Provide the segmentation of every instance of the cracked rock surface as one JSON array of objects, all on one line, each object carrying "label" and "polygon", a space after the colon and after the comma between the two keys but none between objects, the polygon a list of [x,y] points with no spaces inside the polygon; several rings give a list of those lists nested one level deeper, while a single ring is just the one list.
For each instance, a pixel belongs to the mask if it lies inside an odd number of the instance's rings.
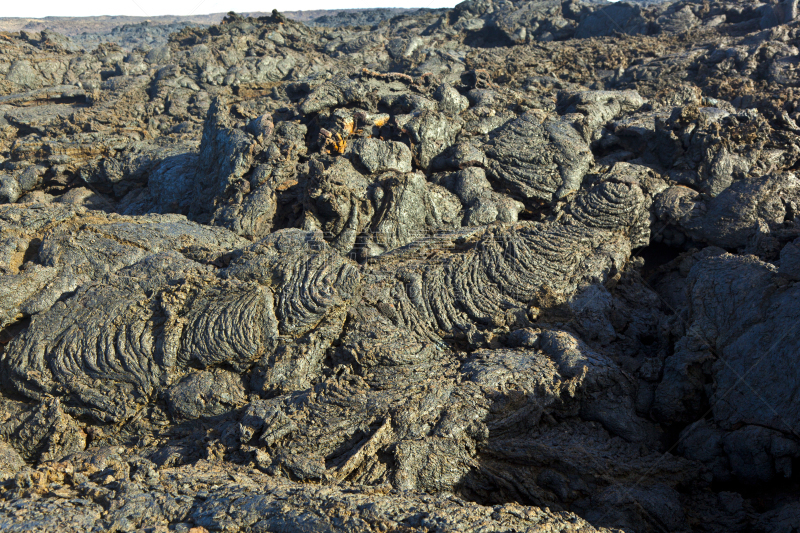
[{"label": "cracked rock surface", "polygon": [[796,0],[640,2],[468,0],[451,9],[331,13],[306,24],[279,14],[248,18],[230,12],[220,24],[129,25],[102,36],[69,37],[49,31],[0,34],[0,530],[206,533],[211,531],[732,532],[793,532],[800,523],[800,284],[800,24]]}]

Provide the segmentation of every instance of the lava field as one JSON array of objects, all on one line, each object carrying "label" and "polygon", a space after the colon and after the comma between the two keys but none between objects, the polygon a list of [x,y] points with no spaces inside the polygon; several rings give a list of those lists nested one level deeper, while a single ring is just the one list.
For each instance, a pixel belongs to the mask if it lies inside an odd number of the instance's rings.
[{"label": "lava field", "polygon": [[256,18],[229,13],[218,25],[131,23],[102,36],[41,31],[0,32],[0,530],[11,532],[430,532],[718,532],[797,533],[800,529],[800,84],[800,19],[798,0],[634,2],[468,0],[451,9],[334,12],[305,23],[276,12]]}]

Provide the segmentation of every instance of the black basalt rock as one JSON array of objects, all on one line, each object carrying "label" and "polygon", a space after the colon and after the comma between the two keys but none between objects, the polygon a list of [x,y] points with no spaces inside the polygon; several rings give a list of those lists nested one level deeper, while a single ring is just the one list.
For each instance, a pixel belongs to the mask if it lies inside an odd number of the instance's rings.
[{"label": "black basalt rock", "polygon": [[249,13],[135,20],[129,18],[0,20],[0,529],[12,531],[243,531],[328,531],[791,532],[800,521],[797,501],[800,457],[797,282],[800,278],[800,115],[796,0],[627,2],[468,0],[451,9]]}]

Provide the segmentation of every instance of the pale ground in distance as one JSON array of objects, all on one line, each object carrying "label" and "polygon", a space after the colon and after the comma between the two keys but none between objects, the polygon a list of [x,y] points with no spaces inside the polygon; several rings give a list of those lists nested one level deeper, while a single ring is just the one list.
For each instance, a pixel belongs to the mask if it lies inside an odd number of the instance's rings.
[{"label": "pale ground in distance", "polygon": [[459,0],[338,0],[334,2],[319,0],[275,0],[268,2],[261,0],[124,0],[117,2],[108,2],[104,0],[89,0],[65,2],[61,0],[32,0],[24,2],[3,2],[0,8],[0,18],[14,17],[31,18],[56,17],[76,17],[127,16],[148,18],[169,15],[184,20],[191,16],[232,11],[241,12],[271,12],[273,8],[282,11],[299,11],[392,8],[445,8],[455,6]]}]

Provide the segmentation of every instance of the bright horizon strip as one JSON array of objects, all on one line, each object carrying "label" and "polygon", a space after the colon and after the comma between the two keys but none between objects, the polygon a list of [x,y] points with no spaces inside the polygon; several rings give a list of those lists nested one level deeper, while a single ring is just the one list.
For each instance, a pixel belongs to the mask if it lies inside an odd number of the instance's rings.
[{"label": "bright horizon strip", "polygon": [[169,15],[176,16],[200,15],[233,11],[238,12],[270,12],[274,9],[281,11],[360,9],[391,8],[450,8],[455,6],[460,0],[337,0],[333,2],[320,0],[165,0],[120,0],[112,4],[106,0],[77,0],[73,2],[65,2],[61,0],[30,0],[26,2],[3,1],[0,7],[0,18],[9,17],[29,18],[62,17],[121,16],[152,17]]}]

